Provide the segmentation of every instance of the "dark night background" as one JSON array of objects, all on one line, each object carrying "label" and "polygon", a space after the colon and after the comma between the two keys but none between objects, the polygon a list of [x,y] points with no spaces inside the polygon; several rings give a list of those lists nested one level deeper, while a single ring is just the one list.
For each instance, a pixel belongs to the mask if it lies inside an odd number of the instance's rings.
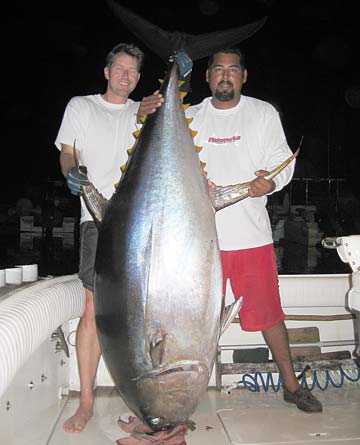
[{"label": "dark night background", "polygon": [[[357,198],[360,194],[358,175],[359,116],[360,110],[359,19],[356,2],[333,0],[310,0],[298,1],[276,0],[238,0],[235,6],[222,6],[225,2],[205,0],[174,2],[148,2],[141,7],[137,2],[123,1],[123,5],[166,30],[176,30],[197,34],[238,26],[268,16],[265,26],[252,37],[239,45],[246,53],[249,76],[243,92],[271,102],[279,109],[290,147],[295,151],[303,135],[304,140],[294,175],[299,178],[345,178],[347,186]],[[60,179],[59,155],[54,142],[66,104],[72,96],[103,92],[105,88],[103,69],[105,56],[114,45],[123,41],[136,43],[144,50],[146,57],[140,82],[131,97],[138,101],[158,88],[158,79],[162,77],[165,67],[164,63],[128,32],[110,10],[104,0],[62,0],[58,2],[29,2],[14,0],[8,5],[7,19],[2,27],[3,54],[3,107],[5,111],[3,133],[0,203],[13,203],[31,184],[45,187],[48,180]],[[209,94],[204,78],[206,59],[194,63],[190,93],[184,102],[196,103]]]}]

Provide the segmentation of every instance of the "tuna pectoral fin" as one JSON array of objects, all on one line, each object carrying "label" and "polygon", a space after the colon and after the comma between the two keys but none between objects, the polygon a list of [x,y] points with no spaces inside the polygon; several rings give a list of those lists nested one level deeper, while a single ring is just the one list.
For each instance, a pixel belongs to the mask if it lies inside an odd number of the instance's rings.
[{"label": "tuna pectoral fin", "polygon": [[[89,180],[89,185],[81,187],[81,195],[85,203],[88,210],[93,218],[98,228],[103,218],[104,213],[108,203],[108,200],[97,190],[93,184]],[[87,170],[86,166],[80,166],[76,151],[75,144],[76,141],[74,141],[73,150],[73,155],[76,169],[81,176],[82,174],[87,181],[88,179],[87,174]]]},{"label": "tuna pectoral fin", "polygon": [[230,305],[227,306],[223,308],[221,319],[220,338],[222,335],[238,313],[241,307],[243,298],[241,296],[240,298]]},{"label": "tuna pectoral fin", "polygon": [[250,183],[249,182],[245,183],[225,186],[224,187],[215,185],[214,183],[209,184],[209,193],[213,206],[216,211],[220,210],[237,202],[249,196]]},{"label": "tuna pectoral fin", "polygon": [[[249,196],[250,182],[233,185],[224,186],[224,187],[215,185],[214,183],[208,182],[209,193],[213,206],[216,211],[220,210],[228,206],[236,203],[245,198]],[[278,166],[267,174],[265,178],[269,180],[273,178],[279,174],[283,169],[289,165],[292,160],[296,158],[300,150],[300,145],[299,148],[288,158]]]},{"label": "tuna pectoral fin", "polygon": [[91,184],[88,186],[82,187],[82,196],[86,205],[86,206],[98,228],[102,221],[106,208],[108,204],[108,200],[97,190],[93,184]]}]

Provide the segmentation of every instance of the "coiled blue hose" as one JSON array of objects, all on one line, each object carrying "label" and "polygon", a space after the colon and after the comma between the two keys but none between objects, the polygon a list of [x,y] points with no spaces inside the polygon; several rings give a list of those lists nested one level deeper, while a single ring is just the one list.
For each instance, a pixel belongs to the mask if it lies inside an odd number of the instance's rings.
[{"label": "coiled blue hose", "polygon": [[[341,367],[334,371],[324,370],[311,370],[310,366],[306,366],[299,376],[297,378],[302,387],[309,389],[311,392],[316,387],[323,391],[324,391],[331,385],[336,388],[341,388],[346,381],[355,383],[360,381],[360,367],[354,360],[355,366],[354,370],[348,372]],[[265,373],[257,372],[254,374],[244,374],[242,380],[236,383],[238,386],[243,385],[243,387],[252,392],[260,392],[261,385],[266,393],[271,389],[275,392],[278,392],[281,388],[283,384],[283,379],[280,373],[277,384],[275,384],[272,372]],[[306,375],[310,370],[312,375],[312,380],[311,384],[309,383]],[[357,374],[354,378],[351,374]]]}]

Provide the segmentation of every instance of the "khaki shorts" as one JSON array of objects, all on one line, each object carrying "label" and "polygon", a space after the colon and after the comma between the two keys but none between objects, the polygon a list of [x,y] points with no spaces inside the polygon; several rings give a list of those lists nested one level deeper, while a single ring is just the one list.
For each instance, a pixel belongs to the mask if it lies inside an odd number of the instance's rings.
[{"label": "khaki shorts", "polygon": [[242,296],[243,298],[242,306],[239,312],[240,323],[243,330],[248,331],[263,331],[271,328],[285,319],[285,315],[282,309],[281,305],[275,252],[272,244],[261,247],[234,251],[221,251],[221,257],[223,273],[223,291],[225,295],[227,278],[229,279],[232,291],[236,299]]},{"label": "khaki shorts", "polygon": [[96,251],[98,239],[98,230],[94,222],[88,221],[80,224],[80,248],[79,257],[80,261],[79,268],[79,277],[82,282],[84,287],[92,292],[94,291],[94,271],[95,265]]}]

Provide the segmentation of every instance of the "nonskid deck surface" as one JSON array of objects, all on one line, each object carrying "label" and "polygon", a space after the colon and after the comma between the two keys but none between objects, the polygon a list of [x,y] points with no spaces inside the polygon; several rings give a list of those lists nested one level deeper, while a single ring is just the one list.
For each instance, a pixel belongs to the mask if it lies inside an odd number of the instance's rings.
[{"label": "nonskid deck surface", "polygon": [[[323,402],[323,413],[309,414],[301,412],[293,405],[286,404],[282,399],[282,393],[273,391],[254,393],[244,389],[233,390],[229,396],[212,388],[203,396],[192,419],[196,424],[196,431],[189,431],[186,437],[186,445],[242,445],[265,444],[277,445],[281,444],[312,445],[316,443],[323,445],[360,445],[360,383],[349,383],[338,389],[329,386],[324,392],[316,388],[313,393]],[[115,389],[107,388],[96,391],[95,414],[82,434],[74,436],[62,432],[62,422],[74,413],[78,404],[77,395],[69,398],[46,445],[107,445],[114,444],[117,439],[127,436],[117,424],[117,418],[131,414]]]}]

